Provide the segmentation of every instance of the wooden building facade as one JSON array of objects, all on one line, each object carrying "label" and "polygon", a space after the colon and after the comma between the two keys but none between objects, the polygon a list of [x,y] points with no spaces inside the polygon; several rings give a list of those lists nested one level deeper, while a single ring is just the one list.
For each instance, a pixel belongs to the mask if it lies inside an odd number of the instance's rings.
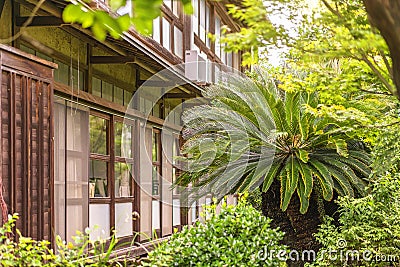
[{"label": "wooden building facade", "polygon": [[[198,218],[202,205],[211,202],[211,197],[201,199],[188,208],[181,207],[178,191],[169,188],[179,172],[172,159],[179,153],[180,141],[180,117],[185,107],[182,103],[186,100],[200,96],[200,85],[188,80],[177,71],[178,78],[189,81],[184,85],[179,85],[155,101],[152,92],[132,100],[132,96],[154,74],[168,67],[184,63],[186,51],[195,51],[207,62],[215,62],[240,70],[241,54],[225,52],[222,46],[208,38],[208,31],[218,36],[224,24],[236,31],[240,28],[228,15],[222,2],[192,0],[196,11],[191,16],[183,14],[180,3],[175,1],[164,1],[162,16],[154,21],[154,32],[152,37],[144,37],[131,30],[120,40],[109,39],[102,43],[98,42],[87,29],[63,23],[60,15],[67,1],[55,0],[44,1],[36,13],[32,13],[39,1],[33,0],[1,0],[0,6],[0,57],[0,115],[0,169],[3,197],[9,213],[19,212],[21,218],[17,224],[23,235],[31,236],[35,238],[53,240],[56,234],[68,241],[79,230],[91,229],[91,239],[108,238],[114,229],[117,236],[123,240],[131,240],[137,232],[143,233],[138,241],[147,239],[155,233],[160,237],[168,236],[184,225],[193,223]],[[96,1],[97,8],[109,10],[105,1]],[[155,87],[167,83],[161,76]],[[233,196],[227,199],[232,203],[236,201]],[[121,13],[132,9],[128,5]]]}]

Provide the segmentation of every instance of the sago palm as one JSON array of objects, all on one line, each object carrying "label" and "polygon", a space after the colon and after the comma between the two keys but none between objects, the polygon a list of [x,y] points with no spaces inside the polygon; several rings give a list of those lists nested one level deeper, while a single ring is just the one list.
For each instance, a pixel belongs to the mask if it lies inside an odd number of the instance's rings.
[{"label": "sago palm", "polygon": [[[295,205],[298,213],[307,215],[308,207],[318,208],[317,205],[311,205],[310,200],[315,202],[319,199],[332,200],[334,194],[354,196],[356,194],[363,194],[366,181],[370,174],[370,159],[368,154],[357,145],[357,140],[352,140],[340,123],[328,118],[318,117],[309,110],[317,109],[318,101],[317,94],[304,92],[284,92],[277,89],[274,82],[259,73],[253,81],[246,77],[230,76],[228,82],[214,85],[204,89],[203,95],[211,100],[211,104],[198,106],[186,111],[183,116],[184,126],[183,136],[185,140],[182,152],[186,157],[186,172],[178,178],[177,184],[185,186],[191,184],[189,193],[198,197],[210,193],[219,197],[227,194],[238,193],[260,187],[263,192],[269,192],[280,197],[280,211],[286,213]],[[297,236],[301,231],[295,227],[297,218],[289,218],[289,223]],[[265,203],[264,207],[271,207],[271,203]],[[269,202],[268,198],[264,198],[263,202]],[[320,215],[313,212],[313,217]],[[270,211],[265,213],[271,215]]]}]

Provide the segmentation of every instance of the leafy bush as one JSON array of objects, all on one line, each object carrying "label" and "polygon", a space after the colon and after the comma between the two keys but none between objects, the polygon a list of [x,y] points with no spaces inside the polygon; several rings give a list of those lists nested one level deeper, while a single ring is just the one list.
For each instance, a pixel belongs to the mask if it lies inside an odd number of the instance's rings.
[{"label": "leafy bush", "polygon": [[[400,227],[399,223],[400,213],[400,174],[388,174],[381,178],[371,187],[371,191],[369,195],[360,199],[343,198],[339,199],[340,213],[339,226],[335,226],[332,219],[328,217],[316,236],[318,241],[323,245],[319,253],[318,260],[311,266],[400,266]],[[359,258],[346,256],[347,251],[357,251]],[[336,259],[328,253],[335,250]],[[341,251],[344,255],[340,256]],[[325,253],[321,254],[324,249]]]},{"label": "leafy bush", "polygon": [[74,267],[77,266],[115,266],[113,265],[123,266],[122,263],[114,261],[111,257],[111,253],[116,247],[117,241],[113,236],[107,243],[103,242],[97,243],[90,241],[88,233],[79,233],[74,238],[74,243],[70,242],[67,243],[62,241],[58,235],[56,239],[57,253],[51,249],[50,242],[46,240],[37,241],[29,237],[23,237],[17,228],[16,233],[19,239],[13,238],[13,231],[18,215],[14,214],[13,216],[9,215],[8,221],[0,229],[0,266],[43,266],[47,267],[62,266]]},{"label": "leafy bush", "polygon": [[205,223],[198,222],[194,227],[190,227],[185,226],[181,232],[173,234],[169,241],[161,244],[148,254],[148,258],[142,261],[143,266],[180,266],[184,267],[191,266],[280,266],[285,264],[276,258],[267,259],[263,260],[259,253],[265,248],[276,251],[285,249],[287,248],[280,244],[284,234],[277,229],[270,229],[270,219],[268,219],[250,205],[242,202],[237,206],[228,206],[223,204],[220,214],[216,214],[215,210],[215,206],[206,207],[205,218]]}]

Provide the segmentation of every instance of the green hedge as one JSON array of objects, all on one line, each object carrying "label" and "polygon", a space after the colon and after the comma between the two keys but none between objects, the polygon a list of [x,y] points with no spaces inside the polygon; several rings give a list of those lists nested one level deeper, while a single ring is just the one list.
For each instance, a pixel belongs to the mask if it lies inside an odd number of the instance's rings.
[{"label": "green hedge", "polygon": [[180,266],[184,267],[193,266],[284,266],[284,263],[275,258],[263,260],[259,253],[265,249],[278,251],[287,249],[280,243],[284,234],[277,229],[270,229],[270,219],[268,219],[250,205],[246,203],[241,203],[237,206],[229,206],[223,205],[220,215],[215,213],[215,206],[206,208],[207,218],[204,223],[197,222],[195,226],[189,228],[186,225],[181,232],[173,234],[169,241],[161,244],[154,250],[148,254],[148,258],[142,261],[142,265],[155,267],[164,266]]}]

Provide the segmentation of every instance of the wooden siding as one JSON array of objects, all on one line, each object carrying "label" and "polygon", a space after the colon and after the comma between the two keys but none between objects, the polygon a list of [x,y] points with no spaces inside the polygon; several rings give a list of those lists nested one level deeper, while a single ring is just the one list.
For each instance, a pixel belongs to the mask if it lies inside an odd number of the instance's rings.
[{"label": "wooden siding", "polygon": [[8,207],[8,213],[18,213],[20,217],[16,226],[24,236],[28,236],[38,239],[52,240],[52,213],[51,209],[53,196],[53,124],[52,120],[53,82],[53,71],[54,65],[9,47],[0,46],[0,109],[1,113],[0,128],[0,172],[3,183],[3,194]]}]

